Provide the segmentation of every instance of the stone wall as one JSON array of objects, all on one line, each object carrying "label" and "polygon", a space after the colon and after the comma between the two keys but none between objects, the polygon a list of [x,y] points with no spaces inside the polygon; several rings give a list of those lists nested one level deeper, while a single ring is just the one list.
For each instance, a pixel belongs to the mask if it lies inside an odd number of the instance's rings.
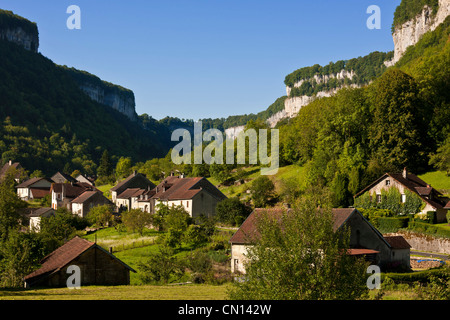
[{"label": "stone wall", "polygon": [[402,231],[394,234],[388,234],[391,235],[402,235],[411,246],[411,251],[418,251],[431,252],[445,254],[450,254],[450,239],[444,238],[440,238],[422,234],[418,233]]}]

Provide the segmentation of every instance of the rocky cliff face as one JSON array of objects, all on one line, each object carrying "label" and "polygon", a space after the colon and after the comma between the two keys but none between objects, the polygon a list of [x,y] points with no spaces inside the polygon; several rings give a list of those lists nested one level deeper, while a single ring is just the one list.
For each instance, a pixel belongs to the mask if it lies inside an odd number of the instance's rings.
[{"label": "rocky cliff face", "polygon": [[415,19],[408,21],[400,26],[395,28],[393,35],[392,34],[395,47],[393,60],[385,63],[387,66],[391,66],[398,62],[409,46],[415,45],[425,33],[435,30],[438,25],[441,24],[450,13],[450,0],[439,0],[439,7],[438,12],[434,15],[432,15],[432,9],[427,6],[424,7],[421,13],[417,15]]},{"label": "rocky cliff face", "polygon": [[25,32],[20,26],[15,28],[11,28],[0,30],[0,39],[9,41],[18,44],[26,49],[37,53],[39,45],[39,39],[38,34],[31,33]]},{"label": "rocky cliff face", "polygon": [[132,120],[135,121],[137,120],[137,115],[135,109],[135,100],[134,93],[129,90],[125,91],[117,89],[112,86],[104,86],[100,84],[96,83],[92,83],[88,81],[84,81],[79,84],[80,88],[93,100],[99,103],[110,107],[125,115]]}]

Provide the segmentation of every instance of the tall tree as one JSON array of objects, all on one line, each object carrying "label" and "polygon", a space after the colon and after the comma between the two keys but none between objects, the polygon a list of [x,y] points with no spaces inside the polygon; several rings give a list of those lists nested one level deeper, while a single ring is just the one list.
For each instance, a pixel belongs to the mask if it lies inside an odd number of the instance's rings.
[{"label": "tall tree", "polygon": [[112,175],[113,171],[113,165],[112,165],[108,150],[105,149],[103,153],[101,158],[99,167],[98,168],[97,173],[99,177],[108,177]]},{"label": "tall tree", "polygon": [[245,281],[235,283],[230,293],[230,299],[316,300],[329,299],[358,299],[367,293],[366,280],[366,263],[362,260],[357,260],[343,253],[349,248],[349,230],[334,233],[332,211],[324,208],[318,209],[317,200],[312,197],[297,204],[292,210],[284,212],[278,216],[270,215],[262,215],[258,217],[256,225],[259,237],[253,239],[253,244],[248,248]]}]

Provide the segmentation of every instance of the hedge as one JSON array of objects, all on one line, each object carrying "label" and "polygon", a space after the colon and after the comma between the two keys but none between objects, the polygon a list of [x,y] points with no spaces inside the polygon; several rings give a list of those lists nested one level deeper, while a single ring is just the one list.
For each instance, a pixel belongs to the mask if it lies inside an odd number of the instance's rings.
[{"label": "hedge", "polygon": [[437,236],[448,238],[450,238],[450,230],[442,228],[438,225],[435,225],[424,222],[414,221],[410,221],[408,225],[408,229],[418,232],[423,233],[425,233]]},{"label": "hedge", "polygon": [[408,226],[409,218],[408,216],[401,216],[399,217],[378,217],[377,220],[377,228],[382,232],[395,232],[399,230],[397,229],[409,227]]},{"label": "hedge", "polygon": [[426,283],[429,282],[431,275],[439,278],[448,279],[450,278],[449,271],[448,267],[441,267],[433,269],[415,272],[401,273],[382,273],[382,282],[387,277],[391,278],[395,283],[402,282],[407,282],[411,283],[416,282]]}]

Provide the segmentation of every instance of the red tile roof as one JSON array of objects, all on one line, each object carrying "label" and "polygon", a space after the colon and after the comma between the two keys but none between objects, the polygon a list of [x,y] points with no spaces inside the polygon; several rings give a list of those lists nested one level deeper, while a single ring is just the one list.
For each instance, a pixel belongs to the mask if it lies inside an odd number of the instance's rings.
[{"label": "red tile roof", "polygon": [[384,236],[385,240],[390,244],[392,248],[397,249],[407,249],[411,248],[410,244],[401,236]]},{"label": "red tile roof", "polygon": [[45,197],[46,195],[50,195],[50,189],[36,188],[30,188],[30,192],[31,192],[33,198],[36,199],[41,199]]},{"label": "red tile roof", "polygon": [[77,236],[60,247],[45,257],[40,261],[42,267],[28,275],[24,277],[24,280],[28,280],[42,275],[51,273],[55,272],[59,270],[68,264],[77,257],[85,251],[95,245],[95,243],[81,238]]},{"label": "red tile roof", "polygon": [[65,198],[71,198],[75,199],[76,198],[86,191],[90,191],[97,190],[92,186],[86,183],[54,183],[51,188],[51,192],[53,191],[56,193],[63,193]]},{"label": "red tile roof", "polygon": [[101,194],[101,192],[99,191],[85,191],[79,196],[70,202],[75,203],[82,203],[86,201],[92,197],[93,196],[97,194]]},{"label": "red tile roof", "polygon": [[145,191],[145,189],[135,188],[125,189],[120,195],[117,196],[118,199],[129,199],[133,197],[137,197],[144,193]]}]

